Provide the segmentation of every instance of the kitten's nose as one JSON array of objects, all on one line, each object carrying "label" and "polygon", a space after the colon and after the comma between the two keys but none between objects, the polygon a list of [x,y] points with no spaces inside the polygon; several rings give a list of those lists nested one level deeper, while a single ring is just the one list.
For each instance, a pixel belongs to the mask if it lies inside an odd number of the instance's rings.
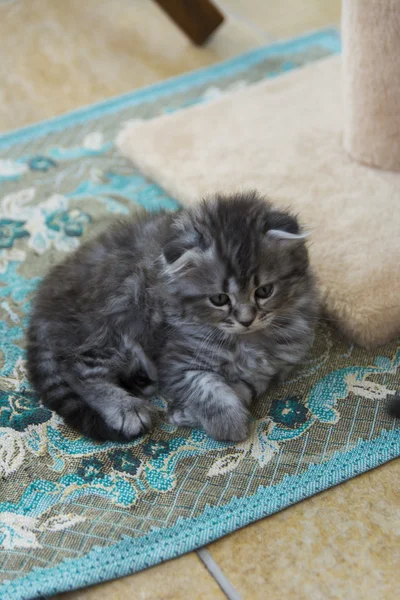
[{"label": "kitten's nose", "polygon": [[256,314],[255,308],[251,306],[247,305],[240,305],[236,307],[234,314],[237,321],[244,327],[248,328],[253,322],[255,318]]},{"label": "kitten's nose", "polygon": [[244,320],[240,320],[239,323],[245,327],[247,328],[248,327],[253,323],[254,319],[255,318],[249,318],[251,319]]}]

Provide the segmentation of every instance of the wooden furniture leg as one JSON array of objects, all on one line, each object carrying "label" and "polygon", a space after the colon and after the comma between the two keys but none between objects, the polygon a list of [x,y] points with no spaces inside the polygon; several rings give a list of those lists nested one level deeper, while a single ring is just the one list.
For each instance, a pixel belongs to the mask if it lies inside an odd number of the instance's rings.
[{"label": "wooden furniture leg", "polygon": [[195,45],[202,45],[224,20],[224,16],[214,4],[209,0],[154,0],[182,30],[191,40]]}]

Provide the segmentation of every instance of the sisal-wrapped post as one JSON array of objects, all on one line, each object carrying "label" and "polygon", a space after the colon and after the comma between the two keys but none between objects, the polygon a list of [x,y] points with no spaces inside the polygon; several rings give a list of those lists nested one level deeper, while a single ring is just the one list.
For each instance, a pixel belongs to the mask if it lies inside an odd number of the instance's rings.
[{"label": "sisal-wrapped post", "polygon": [[344,143],[346,151],[357,161],[380,169],[400,171],[400,0],[343,0],[342,16],[344,113]]}]

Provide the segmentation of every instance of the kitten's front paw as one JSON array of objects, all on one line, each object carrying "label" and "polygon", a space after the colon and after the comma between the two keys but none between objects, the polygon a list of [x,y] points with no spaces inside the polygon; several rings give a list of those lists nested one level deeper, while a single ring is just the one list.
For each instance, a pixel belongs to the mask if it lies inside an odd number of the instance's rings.
[{"label": "kitten's front paw", "polygon": [[128,406],[120,407],[115,412],[112,419],[107,419],[107,425],[113,430],[115,438],[125,441],[133,439],[145,433],[151,429],[153,422],[153,418],[156,412],[154,408],[137,398],[133,398]]},{"label": "kitten's front paw", "polygon": [[155,411],[150,407],[145,404],[143,404],[134,407],[126,413],[122,429],[124,435],[129,439],[136,437],[148,431],[152,428]]},{"label": "kitten's front paw", "polygon": [[246,406],[250,406],[253,399],[253,392],[247,384],[241,381],[230,383],[230,386],[241,400],[243,401]]},{"label": "kitten's front paw", "polygon": [[215,416],[203,423],[203,427],[208,435],[218,441],[236,442],[245,441],[249,435],[249,416],[247,411],[243,407],[237,408],[226,409],[222,415]]}]

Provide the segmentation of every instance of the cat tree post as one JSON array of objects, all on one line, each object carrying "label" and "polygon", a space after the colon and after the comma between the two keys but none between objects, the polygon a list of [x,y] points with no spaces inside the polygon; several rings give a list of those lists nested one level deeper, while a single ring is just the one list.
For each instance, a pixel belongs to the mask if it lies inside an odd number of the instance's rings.
[{"label": "cat tree post", "polygon": [[377,168],[400,171],[400,0],[343,0],[342,12],[343,63],[344,115],[344,143],[346,151],[357,161]]}]

